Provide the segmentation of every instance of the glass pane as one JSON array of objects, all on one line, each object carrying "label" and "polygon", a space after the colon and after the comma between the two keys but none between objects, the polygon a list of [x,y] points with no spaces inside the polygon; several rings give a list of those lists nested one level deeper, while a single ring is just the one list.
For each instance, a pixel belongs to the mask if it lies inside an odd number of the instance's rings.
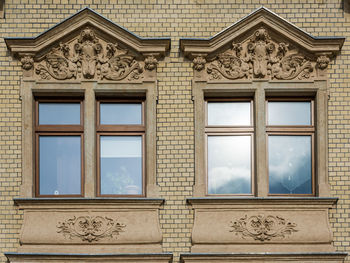
[{"label": "glass pane", "polygon": [[229,125],[233,126],[246,125],[251,125],[251,106],[250,102],[208,102],[208,125]]},{"label": "glass pane", "polygon": [[251,136],[208,136],[208,194],[247,194],[251,193]]},{"label": "glass pane", "polygon": [[127,195],[138,195],[142,194],[142,136],[100,136],[100,160],[101,194],[106,195],[106,194]]},{"label": "glass pane", "polygon": [[40,195],[76,195],[81,194],[81,136],[39,136],[39,167]]},{"label": "glass pane", "polygon": [[311,136],[269,136],[268,140],[269,146],[269,192],[272,194],[312,194],[312,173],[311,140]]},{"label": "glass pane", "polygon": [[39,124],[42,125],[80,125],[80,103],[39,103]]},{"label": "glass pane", "polygon": [[141,103],[100,103],[100,124],[107,125],[125,125],[142,124],[142,110]]},{"label": "glass pane", "polygon": [[268,125],[311,125],[311,102],[268,102]]}]

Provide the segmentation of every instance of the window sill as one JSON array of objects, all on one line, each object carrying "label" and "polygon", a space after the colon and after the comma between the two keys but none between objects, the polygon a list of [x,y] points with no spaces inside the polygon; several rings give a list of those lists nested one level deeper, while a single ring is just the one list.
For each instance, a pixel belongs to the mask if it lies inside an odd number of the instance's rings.
[{"label": "window sill", "polygon": [[213,262],[262,262],[267,263],[287,261],[290,262],[322,262],[326,263],[330,262],[335,263],[340,263],[344,260],[348,253],[336,252],[331,253],[211,253],[185,253],[180,255],[180,260],[182,263]]},{"label": "window sill", "polygon": [[131,262],[147,262],[151,261],[157,263],[165,263],[172,262],[173,257],[171,253],[160,253],[156,254],[154,253],[146,254],[142,253],[124,254],[85,254],[64,254],[32,253],[7,253],[4,255],[8,258],[9,262],[25,262],[29,263],[46,262],[71,262],[73,261],[78,263],[81,262]]}]

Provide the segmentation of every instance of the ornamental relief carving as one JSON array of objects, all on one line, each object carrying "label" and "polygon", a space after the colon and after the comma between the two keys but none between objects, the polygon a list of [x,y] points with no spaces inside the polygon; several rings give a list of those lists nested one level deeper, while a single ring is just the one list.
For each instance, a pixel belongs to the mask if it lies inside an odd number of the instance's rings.
[{"label": "ornamental relief carving", "polygon": [[326,56],[321,56],[315,61],[301,53],[290,45],[286,43],[273,41],[265,28],[260,28],[254,32],[252,36],[246,41],[239,43],[233,42],[231,48],[219,54],[210,61],[206,61],[207,58],[201,56],[195,57],[193,61],[195,70],[199,72],[203,70],[208,76],[209,80],[218,80],[227,79],[231,80],[244,79],[254,79],[301,80],[305,80],[313,78],[316,74],[317,70],[325,70],[328,66],[330,59]]},{"label": "ornamental relief carving", "polygon": [[64,221],[58,222],[57,227],[57,233],[62,234],[70,239],[76,238],[89,242],[98,241],[102,239],[109,238],[116,238],[122,232],[124,232],[125,225],[117,221],[107,217],[97,216],[83,216],[75,217],[67,219]]},{"label": "ornamental relief carving", "polygon": [[237,220],[231,221],[231,228],[230,232],[240,235],[244,240],[246,236],[258,241],[265,242],[277,237],[284,238],[293,233],[298,231],[296,228],[297,225],[279,216],[267,215],[269,216],[260,215],[254,216],[249,216],[245,215],[245,216]]},{"label": "ornamental relief carving", "polygon": [[[52,48],[41,60],[35,63],[35,72],[40,80],[49,80],[53,79],[57,80],[84,79],[107,80],[120,81],[120,80],[133,81],[141,80],[144,76],[145,71],[151,71],[156,69],[158,62],[156,58],[152,56],[145,57],[145,62],[137,61],[133,55],[128,54],[128,50],[123,49],[116,43],[107,43],[97,38],[93,29],[87,27],[81,31],[78,38],[68,43],[61,43],[56,47]],[[22,63],[28,63],[25,59],[21,64],[24,70],[29,68]]]}]

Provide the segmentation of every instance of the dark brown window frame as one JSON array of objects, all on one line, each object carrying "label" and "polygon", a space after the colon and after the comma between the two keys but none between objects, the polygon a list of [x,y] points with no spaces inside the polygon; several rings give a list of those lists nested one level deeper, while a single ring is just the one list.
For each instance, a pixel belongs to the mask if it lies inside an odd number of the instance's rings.
[{"label": "dark brown window frame", "polygon": [[[266,98],[265,106],[266,110],[265,122],[266,124],[266,165],[268,181],[269,183],[269,161],[268,154],[269,152],[268,137],[276,135],[277,136],[311,136],[311,176],[312,194],[272,194],[268,192],[268,196],[299,196],[301,197],[316,196],[316,164],[315,157],[316,151],[315,138],[316,134],[315,119],[315,98],[311,97],[273,97],[271,98]],[[310,115],[311,125],[268,125],[268,101],[275,102],[310,102]]]},{"label": "dark brown window frame", "polygon": [[[145,107],[145,99],[141,98],[134,98],[118,99],[120,98],[113,99],[97,98],[96,101],[96,162],[97,175],[96,186],[96,196],[101,197],[146,197],[146,140]],[[100,157],[100,136],[141,136],[142,138],[142,194],[127,194],[129,195],[121,194],[101,194]],[[141,103],[141,125],[136,124],[124,125],[104,125],[100,124],[100,103]]]},{"label": "dark brown window frame", "polygon": [[[225,196],[254,196],[255,192],[255,180],[256,182],[255,173],[255,155],[254,144],[255,138],[254,101],[252,98],[241,98],[237,97],[233,98],[225,98],[205,97],[205,125],[204,129],[205,137],[205,172],[205,192],[206,196],[214,197],[216,196],[220,197]],[[208,136],[251,136],[251,194],[209,194],[208,191]],[[250,102],[250,125],[245,126],[217,125],[208,125],[208,102]]]},{"label": "dark brown window frame", "polygon": [[[35,124],[34,126],[35,134],[35,195],[37,197],[53,197],[57,198],[68,197],[84,197],[84,116],[84,107],[83,98],[53,98],[39,97],[35,99],[35,116],[34,120]],[[78,195],[75,194],[71,195],[44,195],[40,194],[40,175],[39,166],[40,162],[39,157],[39,136],[58,136],[56,135],[65,136],[80,136],[81,140],[81,189],[81,193]],[[80,102],[80,125],[39,125],[39,103],[77,103]]]}]

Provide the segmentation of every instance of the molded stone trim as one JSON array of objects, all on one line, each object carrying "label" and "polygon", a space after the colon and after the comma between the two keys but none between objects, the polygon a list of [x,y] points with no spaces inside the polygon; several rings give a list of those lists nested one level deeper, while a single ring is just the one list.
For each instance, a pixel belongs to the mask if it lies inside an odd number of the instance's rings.
[{"label": "molded stone trim", "polygon": [[312,262],[339,263],[343,262],[348,253],[341,252],[335,252],[331,253],[228,253],[230,254],[222,253],[219,254],[215,253],[211,254],[207,253],[186,253],[180,255],[180,263],[196,263],[203,262],[210,263],[233,262],[263,262],[270,263],[291,262]]},{"label": "molded stone trim", "polygon": [[153,253],[146,254],[142,253],[128,254],[62,254],[32,253],[5,253],[5,255],[10,262],[20,263],[24,262],[28,263],[47,262],[74,262],[78,263],[93,262],[118,262],[122,263],[126,261],[132,263],[145,262],[154,263],[152,262],[163,263],[171,263],[173,259],[173,255],[170,253],[161,253],[157,254]]}]

